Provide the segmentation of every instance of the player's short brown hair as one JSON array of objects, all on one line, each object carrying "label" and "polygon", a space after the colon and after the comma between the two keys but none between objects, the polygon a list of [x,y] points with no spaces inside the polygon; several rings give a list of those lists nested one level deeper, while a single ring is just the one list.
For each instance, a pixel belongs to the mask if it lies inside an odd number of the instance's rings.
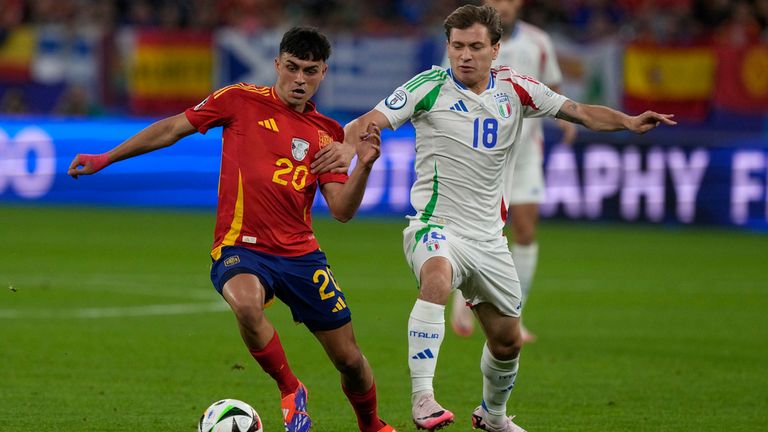
[{"label": "player's short brown hair", "polygon": [[446,33],[446,37],[450,42],[450,34],[452,29],[467,29],[476,23],[480,23],[487,28],[491,42],[494,45],[499,42],[503,33],[503,28],[500,16],[494,8],[488,5],[479,6],[471,5],[465,5],[458,8],[449,15],[444,22],[444,26]]}]

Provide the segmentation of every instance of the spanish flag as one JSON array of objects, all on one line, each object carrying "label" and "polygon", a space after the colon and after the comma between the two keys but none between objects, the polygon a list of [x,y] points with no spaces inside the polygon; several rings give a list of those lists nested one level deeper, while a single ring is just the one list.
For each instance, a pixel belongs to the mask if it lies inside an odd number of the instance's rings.
[{"label": "spanish flag", "polygon": [[28,82],[30,79],[30,70],[32,61],[35,54],[37,39],[36,35],[33,29],[29,27],[20,27],[12,30],[7,33],[4,38],[0,38],[0,81],[7,82]]},{"label": "spanish flag", "polygon": [[625,109],[633,113],[640,113],[647,109],[676,114],[677,118],[698,121],[705,120],[709,112],[710,104],[714,91],[716,56],[713,49],[709,47],[691,47],[677,48],[642,45],[628,45],[624,57],[624,101]]},{"label": "spanish flag", "polygon": [[152,115],[179,112],[197,103],[213,91],[213,58],[211,34],[207,32],[147,30],[137,33],[134,55],[129,67],[129,91],[132,109],[135,113]]}]

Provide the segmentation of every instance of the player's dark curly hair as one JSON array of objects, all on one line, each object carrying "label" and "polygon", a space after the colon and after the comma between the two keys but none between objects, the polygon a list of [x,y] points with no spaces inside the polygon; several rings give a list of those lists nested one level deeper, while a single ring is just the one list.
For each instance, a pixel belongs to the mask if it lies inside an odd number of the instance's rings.
[{"label": "player's dark curly hair", "polygon": [[284,34],[279,47],[279,52],[290,54],[302,60],[317,61],[321,60],[325,61],[330,57],[331,51],[331,46],[327,37],[316,28],[312,27],[293,27]]},{"label": "player's dark curly hair", "polygon": [[446,37],[450,42],[450,34],[452,29],[455,28],[463,30],[469,28],[475,23],[479,23],[486,27],[492,44],[495,44],[499,42],[503,33],[503,28],[499,14],[494,8],[488,5],[479,6],[471,5],[465,5],[458,8],[448,16],[444,22],[444,26],[446,33]]}]

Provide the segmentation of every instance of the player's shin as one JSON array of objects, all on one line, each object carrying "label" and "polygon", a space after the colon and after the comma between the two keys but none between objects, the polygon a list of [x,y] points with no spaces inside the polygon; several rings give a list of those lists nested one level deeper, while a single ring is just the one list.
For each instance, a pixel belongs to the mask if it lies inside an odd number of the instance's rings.
[{"label": "player's shin", "polygon": [[483,348],[480,365],[483,376],[483,402],[487,412],[490,414],[487,420],[493,424],[502,424],[506,416],[506,405],[514,385],[518,369],[519,361],[519,355],[511,360],[500,360],[495,358],[490,351],[486,343]]},{"label": "player's shin", "polygon": [[433,382],[439,350],[445,334],[445,306],[417,299],[411,312],[408,324],[409,365],[412,384],[412,402],[418,400],[420,396],[426,393],[433,393]]},{"label": "player's shin", "polygon": [[357,418],[358,426],[361,432],[377,432],[384,426],[378,416],[377,409],[377,398],[375,382],[369,390],[363,393],[356,393],[342,386],[345,394],[353,408]]},{"label": "player's shin", "polygon": [[257,351],[253,350],[249,350],[254,359],[258,362],[262,369],[276,381],[281,393],[281,398],[296,391],[299,385],[299,381],[290,368],[276,329],[273,337],[270,341],[262,350]]}]

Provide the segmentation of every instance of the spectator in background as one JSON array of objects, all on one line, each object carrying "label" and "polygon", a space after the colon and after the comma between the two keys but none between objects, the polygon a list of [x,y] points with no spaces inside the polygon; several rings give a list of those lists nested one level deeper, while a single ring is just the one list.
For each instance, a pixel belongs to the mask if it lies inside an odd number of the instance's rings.
[{"label": "spectator in background", "polygon": [[734,46],[741,46],[759,41],[762,29],[756,16],[756,11],[750,3],[745,0],[740,0],[731,5],[727,19],[722,24],[715,34],[715,40],[719,43]]},{"label": "spectator in background", "polygon": [[768,0],[754,0],[754,6],[756,17],[762,29],[762,38],[764,41],[768,41],[768,35],[766,32],[768,29]]},{"label": "spectator in background", "polygon": [[721,25],[726,19],[728,15],[730,0],[693,0],[692,11],[695,20],[700,23],[706,28],[710,29],[714,29]]},{"label": "spectator in background", "polygon": [[154,8],[150,2],[146,0],[136,0],[128,3],[127,20],[126,19],[127,24],[139,27],[152,27],[156,25]]},{"label": "spectator in background", "polygon": [[25,4],[23,0],[3,0],[0,4],[0,40],[2,40],[3,34],[6,30],[14,27],[20,24],[24,17]]},{"label": "spectator in background", "polygon": [[54,111],[55,115],[68,116],[80,116],[99,115],[101,111],[91,100],[87,88],[81,85],[71,85],[62,92]]},{"label": "spectator in background", "polygon": [[5,114],[25,114],[30,112],[27,104],[25,95],[23,89],[13,87],[6,90],[3,94],[2,98],[0,98],[0,113]]},{"label": "spectator in background", "polygon": [[616,33],[620,23],[624,18],[624,10],[612,0],[583,0],[576,2],[569,2],[567,11],[568,23],[572,28],[571,36],[577,40],[592,40],[601,39]]}]

